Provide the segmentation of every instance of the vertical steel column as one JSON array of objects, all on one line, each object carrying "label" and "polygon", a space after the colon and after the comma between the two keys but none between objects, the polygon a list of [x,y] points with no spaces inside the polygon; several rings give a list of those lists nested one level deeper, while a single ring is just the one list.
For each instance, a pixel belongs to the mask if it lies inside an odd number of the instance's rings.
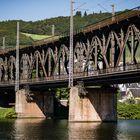
[{"label": "vertical steel column", "polygon": [[36,78],[38,78],[39,67],[38,62],[39,64],[38,55],[39,54],[36,54]]},{"label": "vertical steel column", "polygon": [[16,93],[19,89],[19,22],[17,22],[17,35],[16,48],[16,75],[15,88]]},{"label": "vertical steel column", "polygon": [[51,52],[49,50],[48,59],[48,75],[50,78],[51,74]]},{"label": "vertical steel column", "polygon": [[98,49],[97,51],[98,47],[97,49],[98,45],[97,47],[97,40],[95,43],[95,52],[94,56],[95,60],[95,70],[97,70],[98,58],[98,51],[97,53]]},{"label": "vertical steel column", "polygon": [[132,28],[131,30],[131,62],[133,65],[134,61],[134,34]]},{"label": "vertical steel column", "polygon": [[70,50],[69,59],[69,87],[73,87],[73,6],[74,0],[70,0],[71,9],[70,10],[71,15],[70,18],[70,47],[69,52]]},{"label": "vertical steel column", "polygon": [[111,39],[111,67],[114,67],[114,63],[115,51],[115,41],[113,33],[111,33],[112,38]]},{"label": "vertical steel column", "polygon": [[[124,47],[123,56],[123,67],[125,71],[126,61],[126,47]],[[122,29],[121,30],[121,48],[124,44],[124,33]]]},{"label": "vertical steel column", "polygon": [[7,81],[8,79],[8,66],[7,57],[5,57],[5,63],[4,61],[5,68],[4,66],[5,73],[4,80]]}]

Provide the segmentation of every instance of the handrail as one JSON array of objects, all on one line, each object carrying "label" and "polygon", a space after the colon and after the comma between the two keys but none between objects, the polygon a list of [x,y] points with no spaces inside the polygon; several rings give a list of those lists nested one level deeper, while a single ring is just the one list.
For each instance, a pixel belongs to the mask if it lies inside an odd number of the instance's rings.
[{"label": "handrail", "polygon": [[[118,74],[126,72],[131,72],[136,70],[140,70],[140,63],[136,64],[131,64],[124,66],[119,66],[114,68],[112,67],[106,69],[94,70],[87,71],[83,72],[74,73],[74,79],[81,78],[92,77],[105,76],[109,75]],[[20,80],[20,84],[33,83],[48,82],[59,81],[68,80],[68,74],[65,74],[61,75],[55,75],[48,77],[43,77],[31,79],[24,80],[22,79]],[[15,84],[15,81],[14,80],[10,80],[8,81],[2,81],[0,82],[0,86],[5,85],[11,85]]]}]

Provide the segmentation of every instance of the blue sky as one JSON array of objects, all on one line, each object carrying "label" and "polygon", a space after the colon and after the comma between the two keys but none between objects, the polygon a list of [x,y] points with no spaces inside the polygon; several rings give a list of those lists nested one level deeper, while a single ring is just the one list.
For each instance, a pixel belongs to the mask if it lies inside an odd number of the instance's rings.
[{"label": "blue sky", "polygon": [[[19,20],[20,19],[28,21],[32,20],[32,21],[45,19],[48,18],[60,16],[68,16],[70,13],[70,0],[0,0],[0,21],[7,20],[11,20],[15,19]],[[127,9],[131,9],[135,7],[140,6],[140,0],[75,0],[74,8],[75,6],[75,8],[84,3],[87,3],[77,10],[79,10],[83,12],[87,9],[87,13],[97,12],[101,11],[100,10],[105,12],[105,10],[101,7],[103,7],[109,11],[111,11],[111,4],[115,4],[115,7],[116,11],[121,10]],[[97,5],[100,4],[101,6]]]}]

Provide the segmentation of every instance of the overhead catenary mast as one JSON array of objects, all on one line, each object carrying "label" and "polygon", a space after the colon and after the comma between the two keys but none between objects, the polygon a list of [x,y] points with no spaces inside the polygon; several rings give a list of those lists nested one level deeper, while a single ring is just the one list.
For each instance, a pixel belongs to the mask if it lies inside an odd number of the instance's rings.
[{"label": "overhead catenary mast", "polygon": [[19,22],[17,22],[17,34],[16,47],[16,74],[15,87],[15,91],[16,93],[19,89]]},{"label": "overhead catenary mast", "polygon": [[70,0],[70,6],[71,4],[70,8],[71,6],[70,11],[70,42],[69,53],[70,51],[69,56],[69,88],[73,87],[73,6],[74,0]]},{"label": "overhead catenary mast", "polygon": [[2,48],[4,52],[5,49],[5,37],[3,37],[3,47]]},{"label": "overhead catenary mast", "polygon": [[56,35],[55,34],[55,25],[52,25],[52,36]]},{"label": "overhead catenary mast", "polygon": [[115,19],[115,5],[113,4],[111,5],[112,9],[112,21],[116,20]]}]

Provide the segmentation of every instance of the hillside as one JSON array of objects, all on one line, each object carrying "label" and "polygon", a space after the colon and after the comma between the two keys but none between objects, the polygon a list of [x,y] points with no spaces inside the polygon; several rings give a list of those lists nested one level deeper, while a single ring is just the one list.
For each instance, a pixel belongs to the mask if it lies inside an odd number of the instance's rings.
[{"label": "hillside", "polygon": [[[65,32],[65,33],[69,32],[69,17],[57,17],[55,18],[41,20],[33,22],[31,21],[27,22],[20,20],[20,44],[23,45],[29,45],[36,40],[33,36],[36,35],[43,35],[41,38],[38,36],[35,37],[39,38],[37,40],[44,38],[46,36],[51,36],[52,31],[51,30],[53,24],[55,27],[55,35],[59,35]],[[2,46],[2,37],[6,37],[6,46],[15,45],[16,41],[16,22],[18,22],[14,20],[10,21],[1,21],[0,24],[0,46]],[[111,16],[111,14],[109,13],[94,13],[87,15],[86,13],[83,17],[78,11],[74,17],[74,28],[75,30],[81,28],[85,26],[96,22],[103,19]],[[30,35],[33,34],[35,35]]]}]

